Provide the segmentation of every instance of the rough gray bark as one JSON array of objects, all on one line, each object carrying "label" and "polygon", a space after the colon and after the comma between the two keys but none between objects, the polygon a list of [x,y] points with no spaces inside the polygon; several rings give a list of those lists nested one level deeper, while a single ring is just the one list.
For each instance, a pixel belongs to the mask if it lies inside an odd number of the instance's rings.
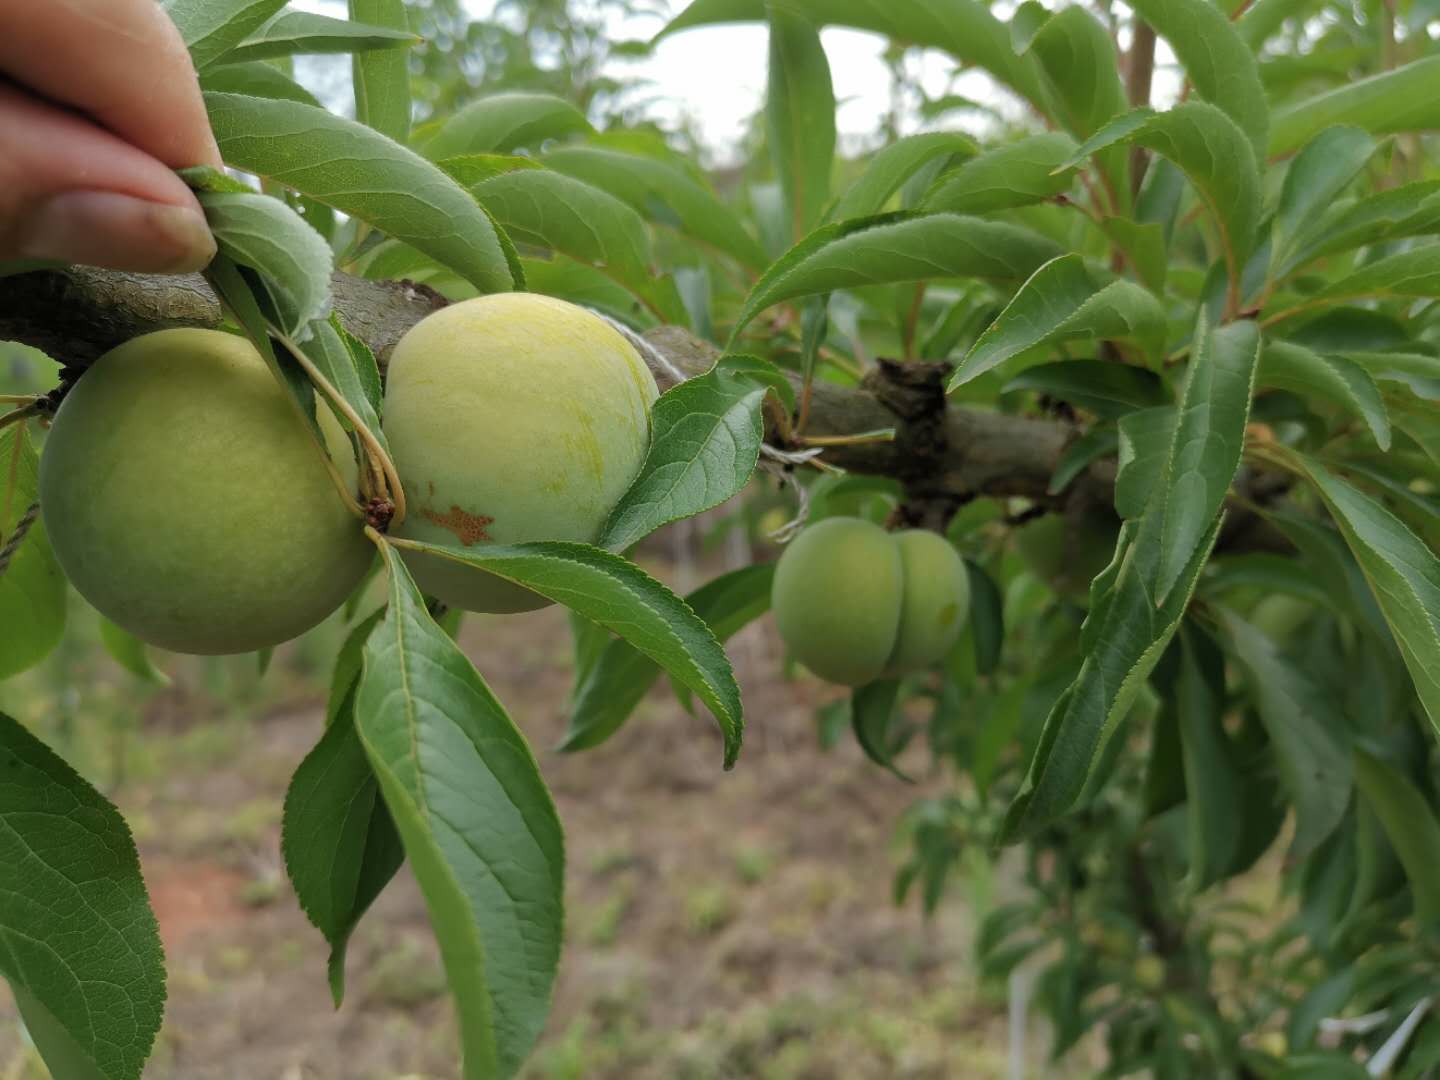
[{"label": "rough gray bark", "polygon": [[[918,525],[976,495],[1044,497],[1055,463],[1078,430],[1064,423],[949,406],[939,388],[944,365],[880,364],[856,390],[820,382],[814,387],[807,435],[840,436],[896,427],[896,441],[826,448],[825,457],[831,464],[855,472],[901,479],[914,505],[910,518]],[[114,346],[144,332],[175,326],[217,326],[222,319],[218,301],[199,275],[151,276],[81,268],[33,272],[0,279],[0,338],[32,345],[68,366],[83,367]],[[347,328],[369,344],[383,363],[403,331],[446,302],[432,290],[405,282],[375,282],[337,272],[333,282],[336,309]],[[715,361],[716,348],[675,326],[652,330],[646,338],[687,376],[699,375]],[[1113,483],[1113,463],[1099,463],[1075,488],[1083,497],[1106,498]],[[662,387],[674,382],[672,375],[656,370]]]}]

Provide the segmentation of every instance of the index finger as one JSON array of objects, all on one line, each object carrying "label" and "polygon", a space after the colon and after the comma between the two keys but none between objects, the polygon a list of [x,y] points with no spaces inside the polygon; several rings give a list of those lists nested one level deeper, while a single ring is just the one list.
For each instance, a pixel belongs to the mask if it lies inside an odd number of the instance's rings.
[{"label": "index finger", "polygon": [[58,103],[73,107],[173,169],[204,164],[220,166],[220,155],[211,131],[194,70],[179,32],[156,0],[0,0],[0,73]]}]

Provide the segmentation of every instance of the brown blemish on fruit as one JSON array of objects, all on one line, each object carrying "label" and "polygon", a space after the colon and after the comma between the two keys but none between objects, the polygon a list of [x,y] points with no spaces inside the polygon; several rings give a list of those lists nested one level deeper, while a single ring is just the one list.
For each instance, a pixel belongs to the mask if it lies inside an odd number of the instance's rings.
[{"label": "brown blemish on fruit", "polygon": [[422,516],[434,524],[455,534],[461,543],[467,547],[491,539],[486,529],[495,520],[491,517],[469,513],[453,503],[448,513],[442,515],[436,511],[427,509],[421,511]]}]

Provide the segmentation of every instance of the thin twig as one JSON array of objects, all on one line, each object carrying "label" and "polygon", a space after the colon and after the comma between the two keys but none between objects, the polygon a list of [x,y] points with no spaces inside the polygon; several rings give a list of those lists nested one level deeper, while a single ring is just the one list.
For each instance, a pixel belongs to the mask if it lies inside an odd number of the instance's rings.
[{"label": "thin twig", "polygon": [[0,416],[0,430],[41,414],[41,410],[37,402],[30,405],[13,410]]}]

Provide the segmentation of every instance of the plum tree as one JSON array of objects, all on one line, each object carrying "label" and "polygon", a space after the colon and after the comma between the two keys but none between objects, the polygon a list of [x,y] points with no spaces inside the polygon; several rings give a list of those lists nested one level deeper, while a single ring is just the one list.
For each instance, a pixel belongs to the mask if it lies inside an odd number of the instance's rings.
[{"label": "plum tree", "polygon": [[[374,551],[333,484],[319,450],[258,352],[243,338],[213,330],[171,329],[137,337],[102,356],[71,389],[58,411],[41,460],[39,486],[44,520],[59,563],[82,596],[108,618],[145,641],[180,653],[221,654],[254,650],[290,639],[318,623],[341,603],[365,573]],[[353,489],[357,470],[349,438],[324,407],[318,415],[331,456]]]},{"label": "plum tree", "polygon": [[817,676],[838,684],[860,686],[886,674],[896,675],[928,666],[943,657],[957,639],[968,613],[969,584],[963,561],[942,537],[919,529],[892,534],[863,519],[835,516],[807,528],[791,543],[777,565],[771,600],[780,633],[790,652]]},{"label": "plum tree", "polygon": [[[572,303],[534,294],[506,293],[472,299],[435,312],[410,329],[396,346],[389,363],[384,429],[412,510],[396,535],[450,546],[549,540],[594,542],[613,508],[638,474],[649,446],[649,411],[659,393],[653,377],[632,345],[603,319]],[[549,603],[531,591],[436,556],[418,554],[408,560],[419,585],[455,608],[500,613],[531,610]]]},{"label": "plum tree", "polygon": [[1082,605],[1088,601],[1090,583],[1112,560],[1120,525],[1113,514],[1087,510],[1078,515],[1048,514],[1021,526],[1015,533],[1018,552],[1028,569],[1062,595]]}]

